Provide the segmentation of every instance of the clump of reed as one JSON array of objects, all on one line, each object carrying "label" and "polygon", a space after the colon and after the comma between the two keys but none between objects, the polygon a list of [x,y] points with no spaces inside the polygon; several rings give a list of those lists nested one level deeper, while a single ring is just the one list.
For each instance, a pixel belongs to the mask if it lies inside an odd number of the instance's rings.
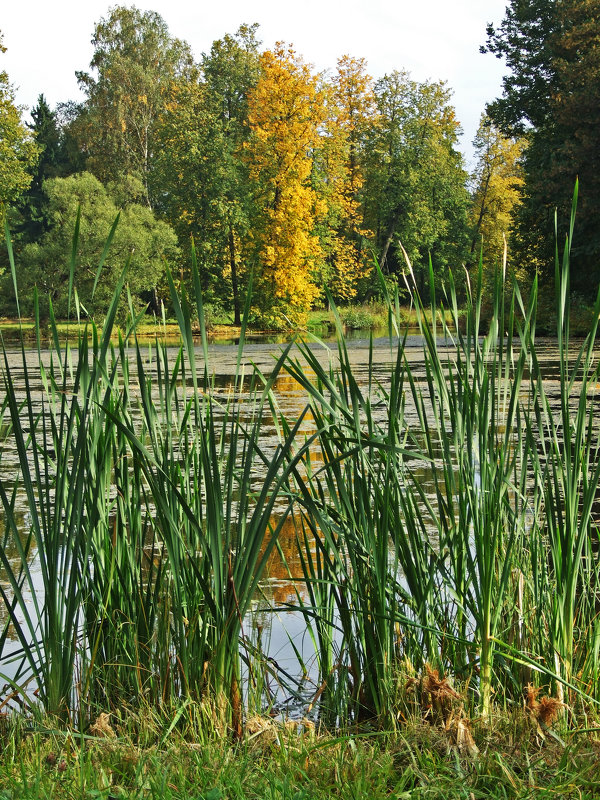
[{"label": "clump of reed", "polygon": [[[506,294],[504,271],[497,273],[490,319],[482,325],[482,267],[459,309],[452,276],[441,303],[433,290],[427,301],[421,298],[409,268],[407,281],[422,339],[423,364],[415,369],[402,330],[398,298],[388,298],[390,359],[387,372],[375,382],[370,349],[367,384],[358,384],[339,323],[334,367],[324,367],[313,346],[300,345],[303,361],[290,362],[285,368],[305,387],[319,432],[320,466],[295,477],[302,518],[298,540],[302,549],[307,600],[299,602],[316,643],[322,715],[328,720],[393,719],[398,675],[407,663],[421,673],[432,665],[454,676],[474,709],[488,718],[494,704],[521,704],[524,688],[531,680],[550,684],[559,704],[567,699],[585,709],[598,702],[598,529],[592,513],[599,500],[600,456],[594,398],[599,369],[595,349],[600,302],[596,303],[592,328],[574,352],[569,337],[569,236],[562,261],[556,257],[558,381],[547,382],[549,367],[540,357],[535,335],[537,288],[535,281],[526,304],[516,282]],[[307,362],[316,379],[307,377],[303,362]]]},{"label": "clump of reed", "polygon": [[[204,350],[198,355],[192,335],[190,303],[170,289],[183,341],[173,360],[162,343],[145,348],[137,342],[135,317],[127,334],[111,345],[111,335],[126,274],[125,269],[101,331],[91,321],[79,328],[76,343],[61,344],[51,312],[54,335],[50,352],[27,351],[23,342],[17,364],[4,349],[3,381],[9,441],[17,464],[12,487],[0,484],[4,521],[1,594],[7,616],[2,643],[11,631],[19,646],[2,655],[13,666],[8,678],[13,696],[27,706],[37,696],[47,714],[82,723],[123,702],[156,705],[196,701],[212,709],[214,723],[239,735],[248,699],[240,680],[242,657],[251,662],[242,627],[264,569],[291,506],[286,493],[286,473],[297,461],[288,458],[297,430],[294,425],[278,446],[266,453],[259,434],[272,405],[271,390],[286,355],[285,351],[266,379],[257,371],[244,375],[242,334],[233,384],[226,394],[217,392],[209,371],[203,310],[199,292],[195,311],[202,327]],[[72,282],[78,249],[76,231],[71,262]],[[23,504],[27,512],[25,531],[18,513]],[[16,270],[9,243],[12,272],[17,290]],[[81,314],[73,292],[75,315]],[[196,262],[192,271],[199,286]]]},{"label": "clump of reed", "polygon": [[[84,724],[117,707],[178,707],[174,722],[199,708],[208,725],[240,735],[245,715],[264,710],[274,699],[264,694],[267,673],[297,699],[307,675],[315,686],[303,696],[307,708],[327,727],[355,723],[398,724],[407,680],[434,674],[460,698],[460,707],[489,717],[495,705],[519,705],[547,684],[554,709],[587,710],[599,700],[598,531],[595,516],[600,480],[600,457],[594,409],[598,370],[595,347],[600,301],[588,337],[574,348],[569,333],[569,237],[562,261],[556,256],[558,376],[552,383],[536,335],[536,282],[525,302],[516,283],[507,294],[503,273],[497,275],[490,318],[483,327],[481,270],[468,288],[461,308],[451,278],[444,296],[421,297],[408,269],[406,283],[421,338],[422,358],[418,364],[405,332],[398,296],[388,296],[388,356],[383,366],[371,340],[364,379],[359,379],[339,315],[332,304],[338,339],[332,351],[313,337],[282,348],[268,375],[244,366],[244,337],[251,307],[248,297],[233,379],[226,391],[211,376],[198,266],[193,259],[193,297],[179,296],[170,278],[171,300],[183,343],[174,355],[160,340],[144,347],[136,338],[136,315],[115,343],[111,337],[126,278],[125,268],[102,328],[83,318],[75,287],[77,230],[71,258],[70,284],[77,339],[63,344],[51,310],[52,345],[43,351],[36,318],[37,348],[28,351],[23,337],[17,358],[3,347],[2,466],[9,453],[16,466],[13,483],[0,482],[3,519],[0,592],[4,609],[0,662],[12,695],[27,707],[34,704],[33,688],[46,713]],[[303,587],[293,607],[302,615],[316,654],[313,670],[300,663],[298,685],[246,633],[248,616],[281,531],[292,514]],[[280,412],[273,386],[284,372],[306,391],[306,409],[291,418]],[[200,320],[202,349],[193,341],[192,316]],[[15,288],[18,274],[7,237]],[[262,436],[275,425],[279,438]],[[109,251],[113,228],[98,269]]]}]

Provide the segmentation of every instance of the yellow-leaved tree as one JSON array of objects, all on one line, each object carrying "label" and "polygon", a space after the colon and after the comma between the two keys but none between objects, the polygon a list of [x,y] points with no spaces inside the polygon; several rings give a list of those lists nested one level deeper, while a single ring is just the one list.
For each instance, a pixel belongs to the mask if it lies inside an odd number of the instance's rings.
[{"label": "yellow-leaved tree", "polygon": [[484,266],[489,270],[502,263],[505,239],[509,239],[512,231],[516,209],[520,201],[524,182],[522,162],[524,143],[522,139],[504,136],[488,117],[482,115],[477,133],[473,143],[477,156],[477,163],[472,178],[474,189],[469,217],[473,230],[471,248],[472,262],[478,262],[480,248],[482,247]]},{"label": "yellow-leaved tree", "polygon": [[250,176],[254,209],[250,236],[247,244],[249,257],[255,271],[255,304],[264,324],[277,327],[301,324],[319,292],[315,279],[315,269],[322,255],[315,227],[317,219],[323,216],[324,209],[311,182],[314,152],[318,145],[325,113],[323,92],[319,89],[319,80],[292,48],[278,43],[273,51],[264,51],[260,59],[260,79],[248,97],[248,118],[251,134],[244,148]]}]

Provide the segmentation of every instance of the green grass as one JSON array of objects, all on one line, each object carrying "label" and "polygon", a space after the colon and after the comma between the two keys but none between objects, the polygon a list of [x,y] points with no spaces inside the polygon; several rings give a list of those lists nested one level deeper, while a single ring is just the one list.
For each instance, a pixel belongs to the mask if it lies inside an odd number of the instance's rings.
[{"label": "green grass", "polygon": [[326,736],[292,725],[285,726],[268,720],[254,721],[251,733],[236,745],[194,729],[193,723],[164,737],[167,722],[151,715],[144,720],[127,718],[125,711],[111,720],[114,739],[57,730],[41,721],[26,728],[21,725],[4,727],[2,734],[3,756],[0,762],[0,797],[12,800],[42,800],[59,796],[68,800],[87,798],[135,798],[153,800],[185,797],[196,800],[299,800],[303,798],[427,799],[469,798],[553,798],[586,800],[597,796],[600,786],[597,770],[598,739],[572,735],[562,746],[553,741],[541,742],[524,711],[494,719],[494,726],[474,726],[474,736],[480,751],[476,760],[460,754],[445,731],[415,719],[407,721],[401,734]]},{"label": "green grass", "polygon": [[[346,331],[351,330],[376,330],[381,331],[387,329],[388,321],[388,307],[384,302],[374,304],[352,305],[329,310],[325,309],[317,309],[309,312],[307,325],[308,330],[318,332],[324,329],[332,332],[336,331],[336,312],[338,313],[343,327]],[[411,305],[403,305],[398,308],[398,320],[402,328],[418,328],[417,310]],[[425,315],[429,316],[429,310],[425,309]],[[450,314],[448,313],[448,321],[450,321]]]},{"label": "green grass", "polygon": [[[385,307],[381,304],[365,304],[343,307],[338,310],[345,327],[349,330],[362,329],[373,329],[385,327],[387,316]],[[308,318],[308,330],[324,329],[335,331],[336,323],[334,310],[318,309],[310,312]]]}]

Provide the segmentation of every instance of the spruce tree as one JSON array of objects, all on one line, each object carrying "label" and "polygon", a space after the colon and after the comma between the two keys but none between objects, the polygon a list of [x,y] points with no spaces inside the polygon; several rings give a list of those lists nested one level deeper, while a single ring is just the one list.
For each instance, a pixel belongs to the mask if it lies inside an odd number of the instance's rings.
[{"label": "spruce tree", "polygon": [[33,123],[28,125],[34,136],[39,149],[39,157],[35,166],[32,171],[32,179],[29,188],[24,194],[19,205],[19,209],[22,220],[19,230],[25,242],[37,241],[48,228],[47,199],[43,185],[45,180],[61,175],[61,139],[55,113],[51,110],[43,94],[39,94],[37,106],[31,112]]}]

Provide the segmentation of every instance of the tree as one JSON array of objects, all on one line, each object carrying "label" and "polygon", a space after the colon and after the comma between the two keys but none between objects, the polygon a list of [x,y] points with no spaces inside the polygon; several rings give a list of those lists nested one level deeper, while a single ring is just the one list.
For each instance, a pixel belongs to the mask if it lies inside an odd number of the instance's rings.
[{"label": "tree", "polygon": [[170,36],[166,23],[156,12],[141,11],[134,7],[115,6],[95,27],[92,43],[95,49],[90,65],[97,75],[78,71],[77,78],[87,97],[78,125],[81,143],[88,150],[88,167],[103,182],[114,180],[124,174],[132,174],[141,181],[145,189],[147,204],[152,205],[149,189],[149,178],[154,150],[154,127],[163,102],[164,92],[172,81],[185,76],[191,79],[195,70],[191,53],[187,44]]},{"label": "tree", "polygon": [[484,263],[493,266],[502,262],[505,237],[507,241],[513,229],[516,210],[520,201],[523,182],[522,158],[524,145],[522,138],[506,137],[500,131],[486,116],[482,115],[477,133],[473,143],[477,157],[477,163],[471,179],[474,188],[470,213],[470,220],[472,227],[471,250],[471,263],[478,261],[481,244],[483,244]]},{"label": "tree", "polygon": [[[15,202],[28,187],[32,180],[31,171],[38,155],[38,150],[31,134],[21,120],[19,109],[15,106],[13,91],[5,71],[0,71],[0,221],[3,220],[8,205]],[[0,32],[0,53],[5,52]]]},{"label": "tree", "polygon": [[[139,307],[141,295],[152,291],[164,272],[164,259],[175,260],[178,254],[176,236],[168,224],[156,220],[151,210],[135,201],[144,196],[144,188],[137,179],[131,178],[106,188],[89,172],[62,178],[48,179],[44,185],[48,200],[49,229],[37,243],[29,244],[24,248],[22,258],[25,268],[20,280],[20,288],[24,307],[31,303],[33,285],[38,288],[42,313],[47,314],[50,299],[58,316],[67,312],[69,265],[69,255],[78,209],[81,215],[75,284],[80,301],[89,313],[105,313],[117,281],[126,262],[131,259],[126,281]],[[109,232],[118,212],[120,219],[101,278],[94,293],[93,286],[99,261]]]},{"label": "tree", "polygon": [[43,190],[43,182],[49,178],[63,175],[61,141],[60,131],[56,119],[56,114],[51,111],[43,94],[38,97],[38,103],[31,113],[33,124],[28,126],[32,132],[39,150],[37,162],[32,169],[32,180],[30,185],[19,201],[19,212],[23,220],[18,230],[25,242],[31,242],[37,240],[48,228],[48,220],[46,212],[47,198]]},{"label": "tree", "polygon": [[424,289],[430,256],[440,280],[449,266],[458,267],[465,261],[467,240],[466,210],[467,206],[466,175],[457,146],[459,127],[453,107],[449,103],[450,93],[443,82],[414,82],[407,73],[395,71],[376,82],[375,89],[379,112],[378,124],[373,128],[368,148],[365,193],[365,219],[374,236],[377,257],[384,272],[395,276],[404,269],[406,252]]},{"label": "tree", "polygon": [[87,126],[87,118],[85,104],[72,101],[58,103],[54,112],[57,126],[60,133],[60,171],[58,176],[63,177],[77,173],[87,171],[89,144],[86,139],[90,132]]},{"label": "tree", "polygon": [[214,227],[223,231],[226,237],[228,270],[224,268],[223,273],[230,275],[235,325],[240,323],[242,300],[239,285],[239,250],[249,228],[249,212],[248,195],[249,177],[247,165],[241,155],[249,136],[248,115],[248,95],[256,86],[259,75],[259,42],[256,37],[258,25],[241,25],[234,37],[227,36],[213,43],[210,55],[203,58],[203,67],[207,90],[207,99],[213,115],[217,115],[216,127],[220,134],[220,146],[216,163],[219,181],[211,181]]},{"label": "tree", "polygon": [[497,58],[504,59],[511,72],[503,78],[503,96],[488,104],[487,113],[506,135],[523,135],[530,125],[536,128],[544,125],[551,116],[550,100],[556,92],[557,78],[553,60],[553,38],[559,27],[555,12],[557,0],[510,0],[503,20],[497,30],[491,23],[487,27],[487,43],[479,49],[484,53],[493,53]]},{"label": "tree", "polygon": [[242,25],[235,34],[214,42],[210,52],[202,58],[203,81],[184,80],[173,83],[156,133],[161,144],[156,157],[155,190],[160,209],[176,228],[182,239],[193,236],[203,264],[204,287],[208,294],[233,306],[235,325],[240,323],[245,279],[241,248],[249,227],[249,187],[248,166],[241,154],[249,134],[247,93],[257,84],[259,66],[257,25]]},{"label": "tree", "polygon": [[260,57],[261,75],[255,89],[250,92],[248,116],[251,134],[245,151],[253,189],[253,211],[252,228],[249,234],[248,249],[252,264],[257,271],[258,299],[262,319],[268,324],[281,326],[300,322],[319,293],[313,274],[322,256],[316,232],[316,221],[325,212],[310,181],[313,164],[312,154],[320,141],[320,130],[325,118],[324,98],[317,79],[292,49],[279,43],[274,50],[264,52]]},{"label": "tree", "polygon": [[502,97],[488,106],[488,115],[505,133],[512,135],[524,132],[528,143],[524,158],[524,195],[516,227],[518,254],[531,270],[551,277],[554,269],[554,243],[552,235],[555,211],[559,214],[559,240],[563,239],[568,227],[572,194],[576,178],[580,178],[580,201],[572,257],[571,287],[589,297],[593,296],[600,279],[600,111],[600,29],[598,25],[600,0],[539,0],[528,4],[515,0],[511,0],[499,30],[489,25],[487,45],[482,49],[505,59],[511,71],[504,81]]},{"label": "tree", "polygon": [[558,189],[558,206],[568,209],[575,177],[579,179],[580,193],[576,231],[572,252],[577,271],[573,277],[574,288],[592,298],[600,280],[600,0],[565,0],[556,6],[562,33],[557,37],[555,66],[560,90],[553,103],[556,119],[557,147],[552,178]]},{"label": "tree", "polygon": [[363,224],[362,202],[364,147],[368,131],[373,124],[377,112],[371,78],[366,72],[366,60],[352,58],[346,55],[339,59],[337,73],[328,89],[327,118],[317,160],[317,172],[320,168],[318,191],[328,211],[319,226],[321,247],[324,255],[324,264],[321,277],[337,301],[348,301],[356,296],[359,281],[364,278],[369,267],[370,253],[364,246],[366,235]]}]

